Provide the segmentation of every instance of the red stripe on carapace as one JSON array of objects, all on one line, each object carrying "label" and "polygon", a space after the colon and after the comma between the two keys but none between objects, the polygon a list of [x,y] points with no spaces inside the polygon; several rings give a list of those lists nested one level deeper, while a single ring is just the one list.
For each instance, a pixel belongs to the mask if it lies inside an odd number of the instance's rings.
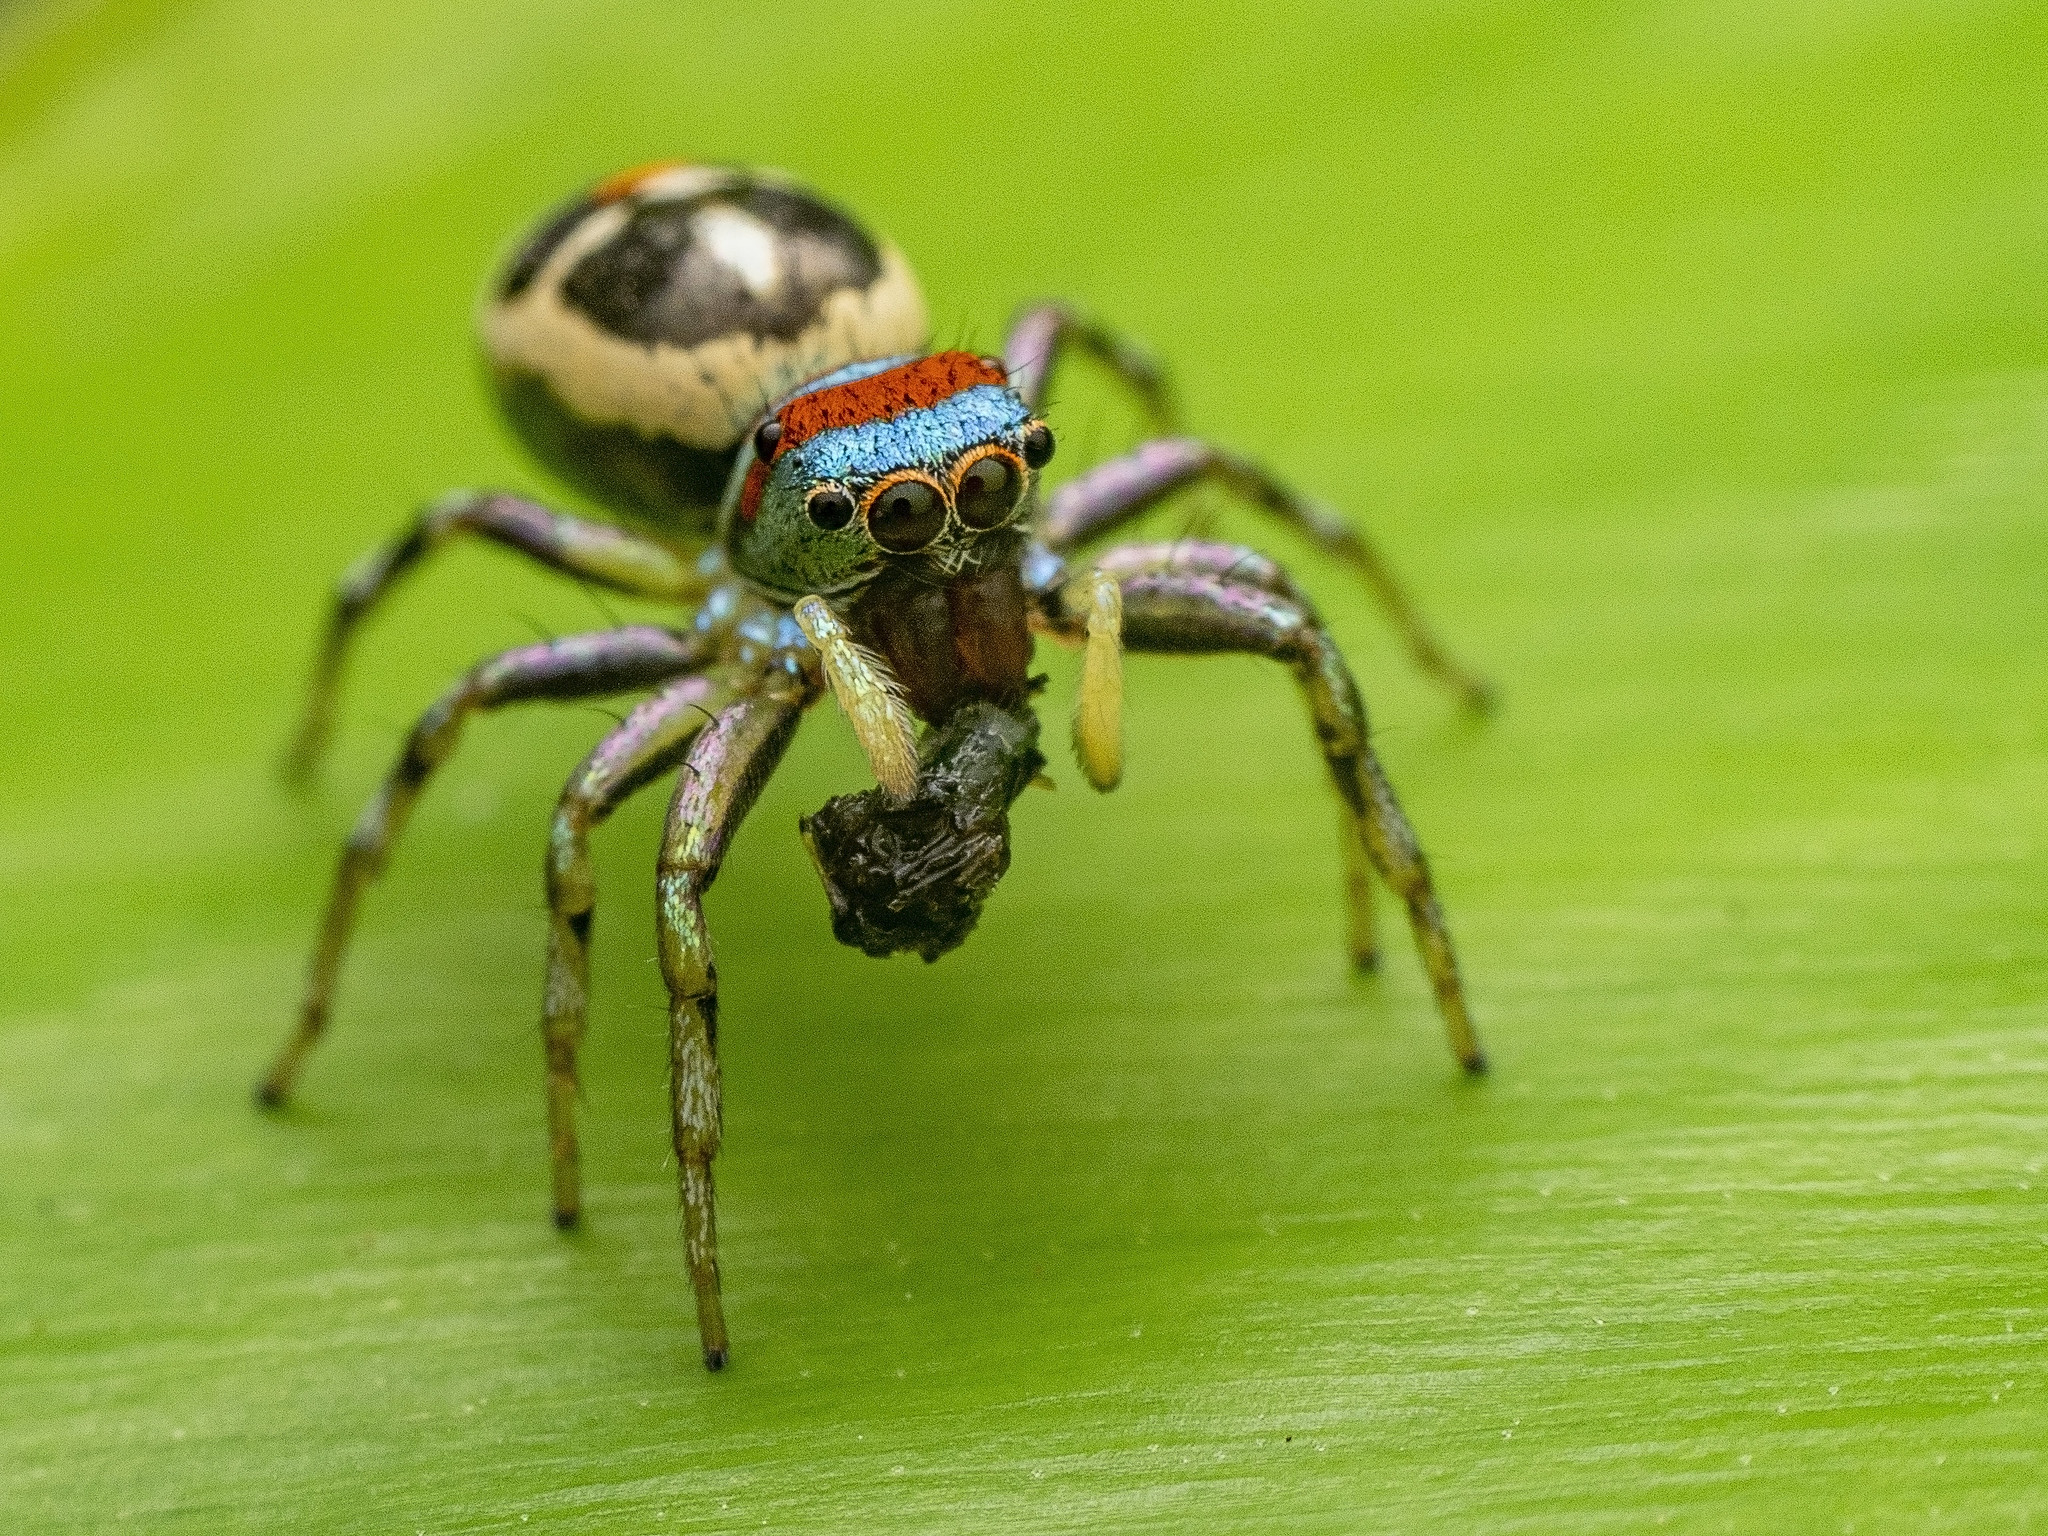
[{"label": "red stripe on carapace", "polygon": [[829,430],[891,419],[911,411],[930,407],[972,386],[1007,384],[1007,374],[1000,364],[968,352],[952,351],[930,355],[890,369],[792,399],[776,414],[784,429],[776,448],[778,453]]},{"label": "red stripe on carapace", "polygon": [[742,519],[753,519],[772,461],[782,453],[826,431],[891,419],[914,410],[928,408],[976,385],[1006,386],[1008,376],[1000,363],[967,352],[951,351],[930,355],[885,371],[793,398],[775,414],[783,429],[769,460],[756,460],[748,472],[738,510]]},{"label": "red stripe on carapace", "polygon": [[618,202],[630,196],[649,180],[664,173],[689,166],[692,162],[681,160],[665,160],[645,163],[616,173],[597,184],[589,193],[590,200],[598,207]]}]

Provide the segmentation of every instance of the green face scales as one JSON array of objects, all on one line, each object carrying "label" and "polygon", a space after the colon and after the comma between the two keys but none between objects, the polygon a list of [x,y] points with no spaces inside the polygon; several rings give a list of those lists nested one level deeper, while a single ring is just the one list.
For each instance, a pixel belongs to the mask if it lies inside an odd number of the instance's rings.
[{"label": "green face scales", "polygon": [[451,538],[480,537],[576,579],[675,607],[674,623],[629,625],[512,649],[474,666],[421,716],[342,852],[297,1026],[257,1090],[264,1104],[283,1102],[322,1031],[359,901],[470,714],[518,702],[640,696],[570,777],[553,815],[544,877],[549,919],[542,1015],[555,1221],[580,1219],[576,1058],[586,1025],[595,893],[589,834],[636,789],[674,776],[657,873],[658,954],[670,997],[671,1108],[686,1250],[706,1364],[726,1362],[711,1174],[721,1134],[717,980],[701,902],[740,823],[810,707],[831,694],[857,733],[878,781],[803,820],[840,939],[870,952],[939,955],[964,939],[1009,860],[1009,809],[1041,767],[1031,661],[1040,637],[1082,650],[1073,747],[1084,776],[1105,791],[1121,777],[1122,652],[1262,654],[1296,678],[1337,798],[1352,962],[1378,964],[1370,895],[1375,874],[1401,897],[1457,1057],[1482,1068],[1448,933],[1417,841],[1369,744],[1365,711],[1349,670],[1309,601],[1278,564],[1248,548],[1202,541],[1105,545],[1108,536],[1177,492],[1204,482],[1232,492],[1349,565],[1372,586],[1420,664],[1478,707],[1487,693],[1438,646],[1372,546],[1346,522],[1247,460],[1192,437],[1158,436],[1047,491],[1039,483],[1055,444],[1040,407],[1056,364],[1071,350],[1096,360],[1170,430],[1164,385],[1146,354],[1061,305],[1020,314],[999,357],[925,350],[929,323],[915,279],[898,251],[805,190],[767,172],[663,163],[608,179],[549,215],[514,252],[480,308],[483,351],[500,404],[535,456],[618,518],[592,522],[501,492],[450,494],[341,578],[291,765],[307,773],[323,751],[355,629],[403,576]]}]

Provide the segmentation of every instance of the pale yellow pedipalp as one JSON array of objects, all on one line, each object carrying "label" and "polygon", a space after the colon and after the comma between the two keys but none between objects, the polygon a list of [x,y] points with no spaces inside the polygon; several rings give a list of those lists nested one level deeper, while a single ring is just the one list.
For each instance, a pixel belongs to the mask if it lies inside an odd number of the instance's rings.
[{"label": "pale yellow pedipalp", "polygon": [[858,738],[880,785],[897,800],[907,800],[915,791],[917,779],[916,743],[912,721],[898,682],[882,658],[856,642],[846,626],[821,597],[807,596],[796,604],[793,615],[805,636],[820,653],[827,683]]},{"label": "pale yellow pedipalp", "polygon": [[1118,786],[1123,772],[1121,709],[1123,685],[1121,588],[1116,579],[1097,570],[1086,577],[1086,638],[1079,694],[1073,724],[1074,750],[1085,776],[1097,790],[1106,792]]}]

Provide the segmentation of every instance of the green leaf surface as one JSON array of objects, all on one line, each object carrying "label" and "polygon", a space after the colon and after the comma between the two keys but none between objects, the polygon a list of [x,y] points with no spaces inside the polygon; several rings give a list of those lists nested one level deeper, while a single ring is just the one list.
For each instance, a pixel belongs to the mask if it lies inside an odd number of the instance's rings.
[{"label": "green leaf surface", "polygon": [[[0,1527],[38,1531],[2021,1530],[2048,1506],[2048,212],[2048,12],[2032,3],[1400,3],[1378,7],[691,7],[522,0],[112,0],[0,8]],[[1285,676],[1254,660],[1133,660],[1126,787],[1098,799],[1068,763],[1018,808],[1015,866],[972,943],[934,968],[837,949],[794,819],[864,777],[844,722],[820,712],[762,800],[709,903],[724,985],[727,1146],[718,1168],[733,1367],[698,1366],[666,1158],[663,991],[652,958],[653,793],[606,827],[586,1103],[587,1229],[548,1227],[540,1091],[541,840],[554,791],[605,715],[549,708],[479,722],[369,903],[332,1034],[289,1113],[259,1116],[247,1087],[287,1021],[335,847],[411,716],[455,669],[498,645],[610,621],[605,604],[477,550],[448,553],[370,635],[324,785],[296,800],[271,778],[331,576],[430,493],[477,483],[550,491],[499,432],[475,384],[469,310],[502,243],[559,195],[613,168],[671,154],[779,163],[861,211],[920,266],[943,340],[990,348],[1018,300],[1063,293],[1150,341],[1171,363],[1196,428],[1261,457],[1371,527],[1456,644],[1501,683],[1503,712],[1475,727],[1410,670],[1367,599],[1332,566],[1211,497],[1154,518],[1263,542],[1309,583],[1366,682],[1379,744],[1438,872],[1496,1071],[1461,1081],[1392,906],[1382,976],[1346,974],[1331,804]],[[1080,377],[1055,404],[1064,469],[1128,441],[1135,421]],[[1058,738],[1076,668],[1058,654],[1045,714]]]}]

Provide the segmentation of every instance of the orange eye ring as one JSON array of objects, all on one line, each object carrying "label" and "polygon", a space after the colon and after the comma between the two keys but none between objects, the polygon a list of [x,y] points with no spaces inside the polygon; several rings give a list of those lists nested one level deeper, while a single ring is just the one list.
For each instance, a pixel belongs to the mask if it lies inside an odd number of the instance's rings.
[{"label": "orange eye ring", "polygon": [[953,505],[963,525],[976,531],[987,531],[1003,525],[1014,514],[1021,501],[1027,478],[1026,464],[1016,453],[1000,445],[984,444],[966,452],[953,470]]},{"label": "orange eye ring", "polygon": [[917,471],[904,471],[886,478],[868,492],[860,509],[870,537],[882,548],[897,554],[913,553],[930,545],[943,533],[951,501],[946,488],[930,475]]}]

